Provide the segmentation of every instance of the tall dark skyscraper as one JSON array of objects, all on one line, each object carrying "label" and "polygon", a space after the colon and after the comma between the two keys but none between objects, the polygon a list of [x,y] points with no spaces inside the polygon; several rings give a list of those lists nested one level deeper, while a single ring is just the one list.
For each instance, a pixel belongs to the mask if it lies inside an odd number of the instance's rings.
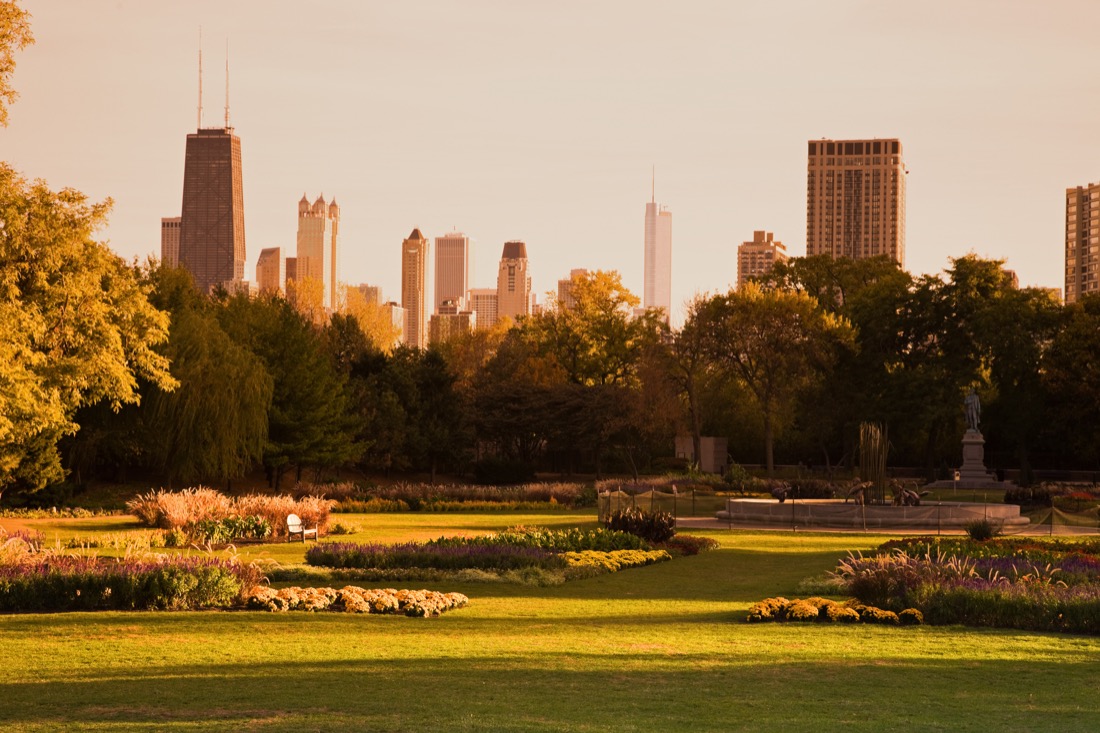
[{"label": "tall dark skyscraper", "polygon": [[246,256],[243,205],[242,167],[240,141],[229,126],[222,128],[202,128],[187,136],[179,249],[179,264],[191,273],[198,287],[205,292],[220,284],[232,289],[243,281]]}]

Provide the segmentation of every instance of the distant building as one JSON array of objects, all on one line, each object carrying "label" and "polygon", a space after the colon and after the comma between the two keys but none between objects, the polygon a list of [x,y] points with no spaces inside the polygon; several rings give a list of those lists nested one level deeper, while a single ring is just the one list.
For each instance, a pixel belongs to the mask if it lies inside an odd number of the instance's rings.
[{"label": "distant building", "polygon": [[462,232],[451,232],[435,238],[435,269],[434,273],[435,291],[435,299],[434,304],[435,312],[439,313],[441,304],[448,300],[465,304],[469,288],[469,267],[471,252],[471,240]]},{"label": "distant building", "polygon": [[382,291],[380,286],[374,286],[366,284],[359,284],[357,289],[361,294],[367,304],[375,304],[377,305],[382,303]]},{"label": "distant building", "polygon": [[1066,189],[1065,266],[1065,281],[1064,296],[1066,305],[1076,302],[1086,294],[1095,293],[1100,289],[1100,183],[1091,183],[1086,186]]},{"label": "distant building", "polygon": [[645,218],[643,308],[662,308],[667,322],[671,314],[672,221],[672,213],[666,206],[656,203],[654,194],[646,205]]},{"label": "distant building", "polygon": [[857,259],[885,255],[905,267],[906,172],[900,141],[896,139],[824,140],[808,142],[807,205],[807,256],[827,255]]},{"label": "distant building", "polygon": [[397,335],[394,340],[393,346],[397,346],[402,343],[406,343],[405,339],[406,309],[395,302],[390,301],[384,304],[382,308],[389,319]]},{"label": "distant building", "polygon": [[273,293],[282,292],[285,278],[284,273],[284,262],[281,247],[261,249],[256,267],[256,283],[260,292]]},{"label": "distant building", "polygon": [[578,268],[570,270],[570,277],[566,279],[559,279],[557,286],[557,302],[559,308],[567,310],[573,308],[575,301],[573,295],[573,290],[575,279],[587,276],[588,270],[583,268]]},{"label": "distant building", "polygon": [[179,267],[180,230],[181,217],[166,217],[161,219],[161,264],[170,267]]},{"label": "distant building", "polygon": [[497,291],[497,320],[506,317],[516,320],[531,313],[531,279],[528,273],[528,263],[526,245],[521,241],[508,241],[504,245],[498,272]]},{"label": "distant building", "polygon": [[434,344],[443,342],[460,333],[468,333],[476,329],[476,315],[473,311],[465,310],[454,312],[444,312],[455,308],[454,304],[450,301],[451,305],[443,304],[440,312],[431,317],[429,325],[429,333],[430,343]]},{"label": "distant building", "polygon": [[327,311],[335,311],[337,307],[337,272],[339,229],[339,208],[335,201],[326,204],[322,194],[312,204],[304,194],[298,205],[297,256],[295,279],[300,283],[309,278],[323,285],[322,305]]},{"label": "distant building", "polygon": [[284,283],[297,280],[297,257],[286,257],[284,263]]},{"label": "distant building", "polygon": [[497,290],[493,288],[482,288],[480,289],[470,289],[469,294],[469,309],[476,313],[476,328],[481,329],[489,329],[498,321],[497,296]]},{"label": "distant building", "polygon": [[418,228],[414,228],[409,237],[404,240],[402,246],[402,290],[401,305],[406,311],[404,327],[405,344],[423,349],[427,344],[426,282],[429,242]]},{"label": "distant building", "polygon": [[768,273],[776,263],[784,261],[788,258],[785,247],[781,242],[774,241],[772,232],[758,231],[753,232],[753,240],[744,242],[738,246],[737,286],[739,290],[751,277],[759,277]]},{"label": "distant building", "polygon": [[196,133],[187,135],[183,195],[180,226],[179,264],[191,273],[200,291],[207,292],[220,285],[230,289],[243,281],[246,256],[243,205],[242,163],[240,141],[231,127],[206,129],[201,127]]}]

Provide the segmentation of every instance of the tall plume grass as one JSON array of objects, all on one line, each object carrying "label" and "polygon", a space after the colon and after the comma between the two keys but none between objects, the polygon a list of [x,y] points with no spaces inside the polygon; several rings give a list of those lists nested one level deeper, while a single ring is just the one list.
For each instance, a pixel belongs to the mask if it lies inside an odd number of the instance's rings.
[{"label": "tall plume grass", "polygon": [[318,527],[322,533],[327,529],[330,513],[335,501],[317,496],[305,496],[297,499],[289,495],[274,496],[253,494],[235,498],[228,497],[215,490],[203,486],[173,492],[162,490],[152,490],[127,502],[128,509],[148,526],[169,530],[186,528],[205,520],[219,521],[231,517],[259,516],[267,520],[275,537],[287,536],[286,518],[290,513],[297,514],[308,527]]}]

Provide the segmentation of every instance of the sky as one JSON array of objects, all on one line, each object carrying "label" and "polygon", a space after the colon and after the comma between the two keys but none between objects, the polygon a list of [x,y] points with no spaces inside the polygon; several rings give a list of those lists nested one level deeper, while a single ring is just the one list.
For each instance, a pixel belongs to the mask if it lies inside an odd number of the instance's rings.
[{"label": "sky", "polygon": [[1024,285],[1063,287],[1064,189],[1100,180],[1100,75],[1096,70],[1100,4],[1089,0],[927,0],[917,3],[870,0],[794,0],[697,2],[476,0],[423,2],[236,0],[149,2],[142,0],[25,0],[37,44],[19,54],[13,82],[20,95],[0,136],[0,158],[27,176],[115,202],[103,239],[128,260],[160,253],[160,218],[181,212],[185,137],[197,127],[199,37],[202,33],[205,126],[221,126],[224,117],[226,45],[229,53],[230,117],[242,144],[248,280],[262,247],[295,248],[299,198],[335,197],[341,208],[340,280],[381,285],[386,299],[400,299],[400,245],[415,226],[431,238],[457,228],[474,238],[471,287],[493,287],[504,241],[525,240],[538,300],[573,268],[617,269],[635,295],[642,292],[644,210],[656,169],[656,199],[673,210],[673,321],[696,293],[725,292],[736,280],[736,247],[756,230],[771,230],[791,255],[805,255],[806,141],[813,139],[900,138],[908,174],[906,269],[915,274],[942,272],[951,258],[970,253],[1006,260]]}]

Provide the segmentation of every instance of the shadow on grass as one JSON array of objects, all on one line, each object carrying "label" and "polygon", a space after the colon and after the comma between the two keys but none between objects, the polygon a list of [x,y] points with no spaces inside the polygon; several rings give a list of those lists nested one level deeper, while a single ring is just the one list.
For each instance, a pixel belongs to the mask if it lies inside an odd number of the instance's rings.
[{"label": "shadow on grass", "polygon": [[968,659],[917,659],[901,662],[790,659],[762,644],[752,653],[669,654],[660,652],[518,654],[386,660],[383,649],[371,648],[344,660],[313,659],[310,650],[287,647],[284,661],[151,666],[121,670],[92,670],[60,680],[0,683],[0,717],[16,730],[77,726],[85,729],[138,726],[171,730],[285,729],[416,730],[441,723],[458,730],[756,730],[792,726],[797,730],[845,728],[852,731],[911,730],[1094,730],[1100,713],[1093,683],[1100,664]]}]

